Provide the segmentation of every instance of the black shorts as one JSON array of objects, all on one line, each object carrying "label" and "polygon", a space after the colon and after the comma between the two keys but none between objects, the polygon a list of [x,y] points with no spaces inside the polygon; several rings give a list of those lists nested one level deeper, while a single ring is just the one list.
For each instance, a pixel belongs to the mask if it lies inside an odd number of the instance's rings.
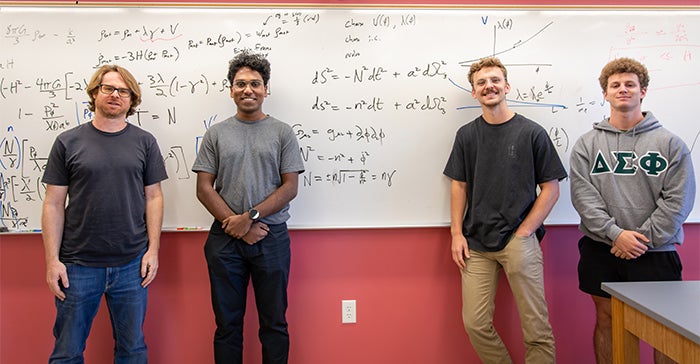
[{"label": "black shorts", "polygon": [[579,290],[592,295],[609,298],[611,296],[600,288],[602,282],[654,281],[682,281],[682,266],[680,258],[676,251],[653,252],[646,253],[635,259],[630,260],[619,258],[610,252],[611,246],[607,244],[593,240],[585,236],[579,240],[578,246],[580,255],[578,266]]}]

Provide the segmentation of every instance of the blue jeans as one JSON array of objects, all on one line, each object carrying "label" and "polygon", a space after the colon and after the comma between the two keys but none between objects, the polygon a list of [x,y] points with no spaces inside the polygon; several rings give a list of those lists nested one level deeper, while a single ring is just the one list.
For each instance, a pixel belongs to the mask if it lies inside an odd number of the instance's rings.
[{"label": "blue jeans", "polygon": [[142,329],[147,305],[147,288],[141,287],[140,267],[143,254],[121,267],[88,267],[75,264],[66,264],[69,288],[62,287],[67,297],[64,301],[56,300],[57,314],[53,332],[56,339],[54,349],[49,359],[50,364],[84,363],[83,353],[93,320],[97,313],[102,296],[104,294],[109,312],[115,341],[114,356],[114,363],[123,364],[147,363],[147,350]]},{"label": "blue jeans", "polygon": [[243,363],[243,325],[246,308],[248,282],[252,279],[260,327],[258,335],[262,345],[262,358],[264,364],[277,363],[288,363],[289,340],[288,325],[286,320],[287,298],[287,290],[290,267],[290,240],[286,224],[269,225],[270,231],[265,238],[253,245],[249,245],[242,240],[236,239],[228,235],[222,230],[220,222],[214,222],[210,230],[204,249],[209,271],[213,308],[217,326],[214,338],[214,357],[217,364]]}]

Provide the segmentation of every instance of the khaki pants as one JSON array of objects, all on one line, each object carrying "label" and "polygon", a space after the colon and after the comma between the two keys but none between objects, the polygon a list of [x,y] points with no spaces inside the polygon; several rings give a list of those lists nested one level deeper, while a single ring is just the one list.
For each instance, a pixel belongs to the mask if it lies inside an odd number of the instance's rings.
[{"label": "khaki pants", "polygon": [[543,261],[542,252],[538,241],[534,234],[528,237],[513,237],[503,250],[496,252],[482,252],[470,250],[470,258],[465,269],[461,270],[463,307],[462,313],[465,329],[475,350],[485,364],[512,363],[511,358],[504,344],[493,326],[493,320],[497,287],[501,269],[505,272],[519,312],[526,350],[526,363],[542,364],[555,362],[554,338],[548,316],[548,312],[544,294]]}]

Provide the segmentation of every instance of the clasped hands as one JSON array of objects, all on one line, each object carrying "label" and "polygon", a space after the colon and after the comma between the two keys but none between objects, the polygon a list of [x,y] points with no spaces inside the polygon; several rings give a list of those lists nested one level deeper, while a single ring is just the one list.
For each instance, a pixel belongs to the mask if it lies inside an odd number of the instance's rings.
[{"label": "clasped hands", "polygon": [[269,228],[266,224],[259,221],[254,222],[246,216],[242,215],[233,215],[226,218],[222,221],[222,227],[227,234],[237,239],[240,239],[250,245],[254,244],[266,237],[269,232]]},{"label": "clasped hands", "polygon": [[613,243],[612,249],[609,251],[619,258],[628,260],[637,258],[646,252],[649,248],[645,243],[649,242],[648,238],[642,234],[634,231],[624,230]]}]

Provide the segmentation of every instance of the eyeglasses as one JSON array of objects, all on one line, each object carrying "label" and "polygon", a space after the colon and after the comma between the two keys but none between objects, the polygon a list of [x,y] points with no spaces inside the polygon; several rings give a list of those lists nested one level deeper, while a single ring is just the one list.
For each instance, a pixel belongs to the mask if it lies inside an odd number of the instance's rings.
[{"label": "eyeglasses", "polygon": [[112,95],[115,90],[116,90],[119,96],[125,98],[130,97],[132,96],[132,92],[130,89],[126,88],[117,88],[109,85],[101,84],[100,83],[99,88],[100,92],[107,95]]},{"label": "eyeglasses", "polygon": [[245,81],[240,80],[238,81],[234,81],[233,86],[236,90],[244,90],[247,86],[248,88],[249,85],[252,90],[258,90],[262,88],[264,84],[263,81],[259,80]]}]

